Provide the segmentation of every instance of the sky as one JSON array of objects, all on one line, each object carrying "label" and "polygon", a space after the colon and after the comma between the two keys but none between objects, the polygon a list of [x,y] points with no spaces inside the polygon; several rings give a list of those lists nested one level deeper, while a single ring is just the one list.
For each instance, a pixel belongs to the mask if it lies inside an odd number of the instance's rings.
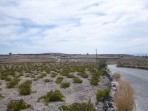
[{"label": "sky", "polygon": [[98,54],[148,54],[148,0],[0,0],[0,54],[7,54],[10,52],[14,54],[35,53],[54,53],[61,52],[59,53],[78,54],[84,54],[88,53],[91,54],[95,53],[96,48],[98,50]]}]

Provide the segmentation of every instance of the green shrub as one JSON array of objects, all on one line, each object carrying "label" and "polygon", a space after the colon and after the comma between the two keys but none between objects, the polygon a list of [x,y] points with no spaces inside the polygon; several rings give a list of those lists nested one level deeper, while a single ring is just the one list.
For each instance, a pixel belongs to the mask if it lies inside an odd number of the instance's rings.
[{"label": "green shrub", "polygon": [[65,77],[69,78],[73,78],[76,77],[72,74],[69,74]]},{"label": "green shrub", "polygon": [[56,72],[52,72],[51,77],[55,78],[58,74]]},{"label": "green shrub", "polygon": [[56,101],[63,101],[63,97],[64,97],[62,93],[58,90],[52,91],[51,89],[51,91],[46,94],[47,95],[42,96],[38,99],[38,103],[42,98],[44,101],[46,106],[47,105],[48,105],[49,102]]},{"label": "green shrub", "polygon": [[31,89],[32,81],[28,80],[24,82],[19,85],[19,94],[22,95],[28,95],[33,91]]},{"label": "green shrub", "polygon": [[6,83],[6,87],[9,88],[14,88],[17,84],[18,86],[18,84],[20,80],[17,78],[15,78],[10,81]]},{"label": "green shrub", "polygon": [[97,77],[93,76],[90,80],[90,84],[93,85],[98,85],[99,79]]},{"label": "green shrub", "polygon": [[100,60],[98,64],[99,69],[102,69],[106,67],[106,60]]},{"label": "green shrub", "polygon": [[88,75],[84,72],[79,73],[77,74],[84,78],[88,78]]},{"label": "green shrub", "polygon": [[0,93],[0,99],[5,97]]},{"label": "green shrub", "polygon": [[97,101],[101,101],[105,99],[104,98],[108,96],[110,91],[109,89],[104,89],[102,90],[98,90],[96,93],[96,97]]},{"label": "green shrub", "polygon": [[76,83],[82,83],[83,82],[80,78],[76,77],[74,79],[73,77],[73,82]]},{"label": "green shrub", "polygon": [[86,104],[88,103],[74,103],[71,105],[66,106],[64,105],[59,107],[59,109],[61,109],[65,111],[96,111],[93,104],[91,103]]},{"label": "green shrub", "polygon": [[59,84],[63,81],[63,77],[58,77],[55,82]]},{"label": "green shrub", "polygon": [[70,85],[70,83],[66,82],[62,82],[64,83],[61,83],[60,87],[61,85],[61,88],[68,88]]},{"label": "green shrub", "polygon": [[42,74],[37,77],[37,78],[41,79],[39,78],[43,78],[48,75],[45,74]]},{"label": "green shrub", "polygon": [[46,79],[43,81],[48,82],[52,82],[52,80],[50,79]]},{"label": "green shrub", "polygon": [[20,100],[12,100],[8,103],[7,107],[7,111],[19,111],[23,109],[25,109],[30,107],[32,106],[28,104],[22,99]]}]

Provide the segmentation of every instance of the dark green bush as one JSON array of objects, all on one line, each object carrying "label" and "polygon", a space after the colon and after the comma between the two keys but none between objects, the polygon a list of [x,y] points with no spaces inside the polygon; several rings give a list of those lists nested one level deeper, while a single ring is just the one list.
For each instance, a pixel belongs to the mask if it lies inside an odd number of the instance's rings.
[{"label": "dark green bush", "polygon": [[97,77],[93,76],[92,77],[90,80],[91,85],[98,85],[99,80],[100,81]]},{"label": "dark green bush", "polygon": [[63,81],[63,77],[58,77],[55,82],[59,84]]},{"label": "dark green bush", "polygon": [[23,109],[25,109],[30,107],[32,106],[28,104],[22,99],[20,100],[12,100],[8,103],[7,107],[7,111],[19,111]]},{"label": "dark green bush", "polygon": [[84,72],[80,72],[77,74],[84,78],[88,78],[88,75]]},{"label": "dark green bush", "polygon": [[15,78],[10,81],[6,83],[6,87],[9,88],[14,88],[17,84],[18,86],[18,84],[20,80],[17,78]]},{"label": "dark green bush", "polygon": [[50,79],[46,79],[43,81],[48,82],[52,82],[52,80]]},{"label": "dark green bush", "polygon": [[101,69],[105,68],[106,66],[106,60],[100,60],[98,64],[98,68]]},{"label": "dark green bush", "polygon": [[61,88],[68,88],[70,85],[70,83],[66,82],[62,82],[64,83],[61,83],[60,87],[61,85]]},{"label": "dark green bush", "polygon": [[96,93],[96,97],[97,101],[101,101],[105,99],[104,98],[108,96],[110,91],[109,89],[104,89],[102,90],[98,90]]},{"label": "dark green bush", "polygon": [[47,105],[48,105],[49,102],[56,101],[63,101],[63,97],[64,97],[62,93],[58,90],[52,91],[51,89],[51,91],[46,94],[47,95],[42,96],[38,99],[38,103],[42,98],[44,101],[46,106]]},{"label": "dark green bush", "polygon": [[82,83],[83,82],[80,78],[76,77],[74,79],[73,77],[73,82],[76,83]]},{"label": "dark green bush", "polygon": [[59,109],[61,109],[65,111],[96,111],[93,104],[91,103],[86,104],[88,103],[74,103],[71,105],[66,106],[64,105],[59,107]]},{"label": "dark green bush", "polygon": [[65,77],[69,78],[73,78],[76,77],[72,74],[69,74]]},{"label": "dark green bush", "polygon": [[22,95],[27,95],[31,94],[32,90],[31,89],[32,81],[28,80],[24,82],[19,85],[19,94]]},{"label": "dark green bush", "polygon": [[45,74],[42,74],[37,77],[37,78],[41,79],[39,78],[43,78],[48,75]]}]

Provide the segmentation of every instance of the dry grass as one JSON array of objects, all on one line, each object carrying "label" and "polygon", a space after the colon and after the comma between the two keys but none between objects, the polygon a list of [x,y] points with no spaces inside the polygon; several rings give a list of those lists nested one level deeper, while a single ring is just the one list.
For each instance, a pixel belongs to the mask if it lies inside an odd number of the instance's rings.
[{"label": "dry grass", "polygon": [[115,73],[114,72],[112,76],[118,81],[122,78],[121,77],[120,73],[116,72]]},{"label": "dry grass", "polygon": [[115,95],[114,100],[115,103],[117,107],[118,111],[133,111],[135,107],[135,105],[134,98],[135,100],[134,96],[134,92],[131,86],[128,82],[124,80],[120,80],[119,83],[119,87],[117,95]]}]

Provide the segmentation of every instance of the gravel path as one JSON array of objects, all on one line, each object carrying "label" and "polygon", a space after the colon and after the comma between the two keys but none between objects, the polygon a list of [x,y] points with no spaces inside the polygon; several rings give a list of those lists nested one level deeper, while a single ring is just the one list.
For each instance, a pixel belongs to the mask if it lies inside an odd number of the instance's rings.
[{"label": "gravel path", "polygon": [[136,107],[137,111],[147,111],[148,109],[148,85],[147,87],[148,83],[148,71],[144,70],[137,69],[127,68],[120,68],[115,66],[117,65],[108,65],[109,69],[113,72],[111,73],[118,72],[122,75],[122,78],[128,80],[130,82],[134,89],[136,98]]}]

